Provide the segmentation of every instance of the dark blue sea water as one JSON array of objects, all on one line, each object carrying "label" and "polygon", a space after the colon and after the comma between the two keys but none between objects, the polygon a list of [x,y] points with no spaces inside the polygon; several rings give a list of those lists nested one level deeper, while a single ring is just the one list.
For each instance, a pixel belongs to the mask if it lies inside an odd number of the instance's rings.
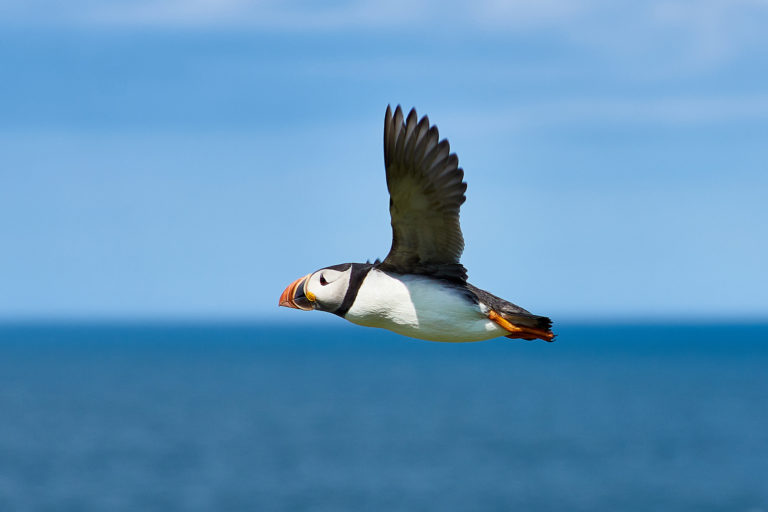
[{"label": "dark blue sea water", "polygon": [[768,326],[564,326],[556,343],[501,340],[472,344],[442,344],[416,341],[379,331],[344,325],[337,328],[242,325],[6,325],[0,328],[0,511],[596,511],[768,511]]}]

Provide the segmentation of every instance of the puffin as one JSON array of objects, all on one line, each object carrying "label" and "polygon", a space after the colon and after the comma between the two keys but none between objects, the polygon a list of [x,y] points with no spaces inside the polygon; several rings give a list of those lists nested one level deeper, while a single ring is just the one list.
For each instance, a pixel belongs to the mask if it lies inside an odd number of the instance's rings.
[{"label": "puffin", "polygon": [[384,127],[384,158],[392,231],[391,249],[384,259],[365,263],[344,263],[323,268],[299,278],[286,287],[279,299],[279,306],[305,310],[325,311],[362,326],[383,328],[408,337],[441,342],[470,342],[502,337],[517,339],[554,341],[549,317],[536,315],[467,282],[467,272],[460,259],[465,245],[459,220],[460,208],[466,199],[464,173],[447,140],[440,140],[438,129],[424,116],[420,120],[414,108],[405,117],[399,104],[392,113],[391,105],[386,108]]}]

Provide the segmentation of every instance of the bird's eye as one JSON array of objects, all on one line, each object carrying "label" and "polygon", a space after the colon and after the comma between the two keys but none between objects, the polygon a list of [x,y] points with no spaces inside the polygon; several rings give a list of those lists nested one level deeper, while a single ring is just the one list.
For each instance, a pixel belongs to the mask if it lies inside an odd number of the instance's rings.
[{"label": "bird's eye", "polygon": [[327,285],[328,283],[324,276],[322,274],[320,277],[320,284],[323,286]]}]

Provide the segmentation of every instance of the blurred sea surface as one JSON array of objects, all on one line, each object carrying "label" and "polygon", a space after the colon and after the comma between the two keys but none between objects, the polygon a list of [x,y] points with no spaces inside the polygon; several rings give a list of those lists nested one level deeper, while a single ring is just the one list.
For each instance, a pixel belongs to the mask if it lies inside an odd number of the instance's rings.
[{"label": "blurred sea surface", "polygon": [[468,344],[443,344],[411,340],[382,331],[351,326],[156,323],[6,324],[0,326],[0,511],[470,511],[579,511],[612,510],[768,511],[768,325],[559,325],[556,343],[498,340]]}]

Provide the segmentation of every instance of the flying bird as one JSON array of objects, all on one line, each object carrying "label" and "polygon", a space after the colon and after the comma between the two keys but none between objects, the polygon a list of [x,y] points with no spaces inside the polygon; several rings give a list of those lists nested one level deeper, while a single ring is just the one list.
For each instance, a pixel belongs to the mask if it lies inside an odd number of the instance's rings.
[{"label": "flying bird", "polygon": [[465,201],[466,184],[463,180],[464,174],[446,139],[440,140],[437,126],[431,126],[426,115],[419,120],[414,108],[405,118],[399,105],[393,112],[388,105],[385,116],[384,133],[384,154],[393,238],[390,251],[384,260],[371,263],[345,263],[320,269],[296,280],[284,290],[278,305],[304,310],[318,310],[333,313],[355,324],[388,329],[402,335],[431,341],[452,342],[480,341],[503,336],[510,338],[554,340],[550,318],[537,315],[468,283],[466,270],[459,260],[465,246],[459,220],[460,207]]}]

